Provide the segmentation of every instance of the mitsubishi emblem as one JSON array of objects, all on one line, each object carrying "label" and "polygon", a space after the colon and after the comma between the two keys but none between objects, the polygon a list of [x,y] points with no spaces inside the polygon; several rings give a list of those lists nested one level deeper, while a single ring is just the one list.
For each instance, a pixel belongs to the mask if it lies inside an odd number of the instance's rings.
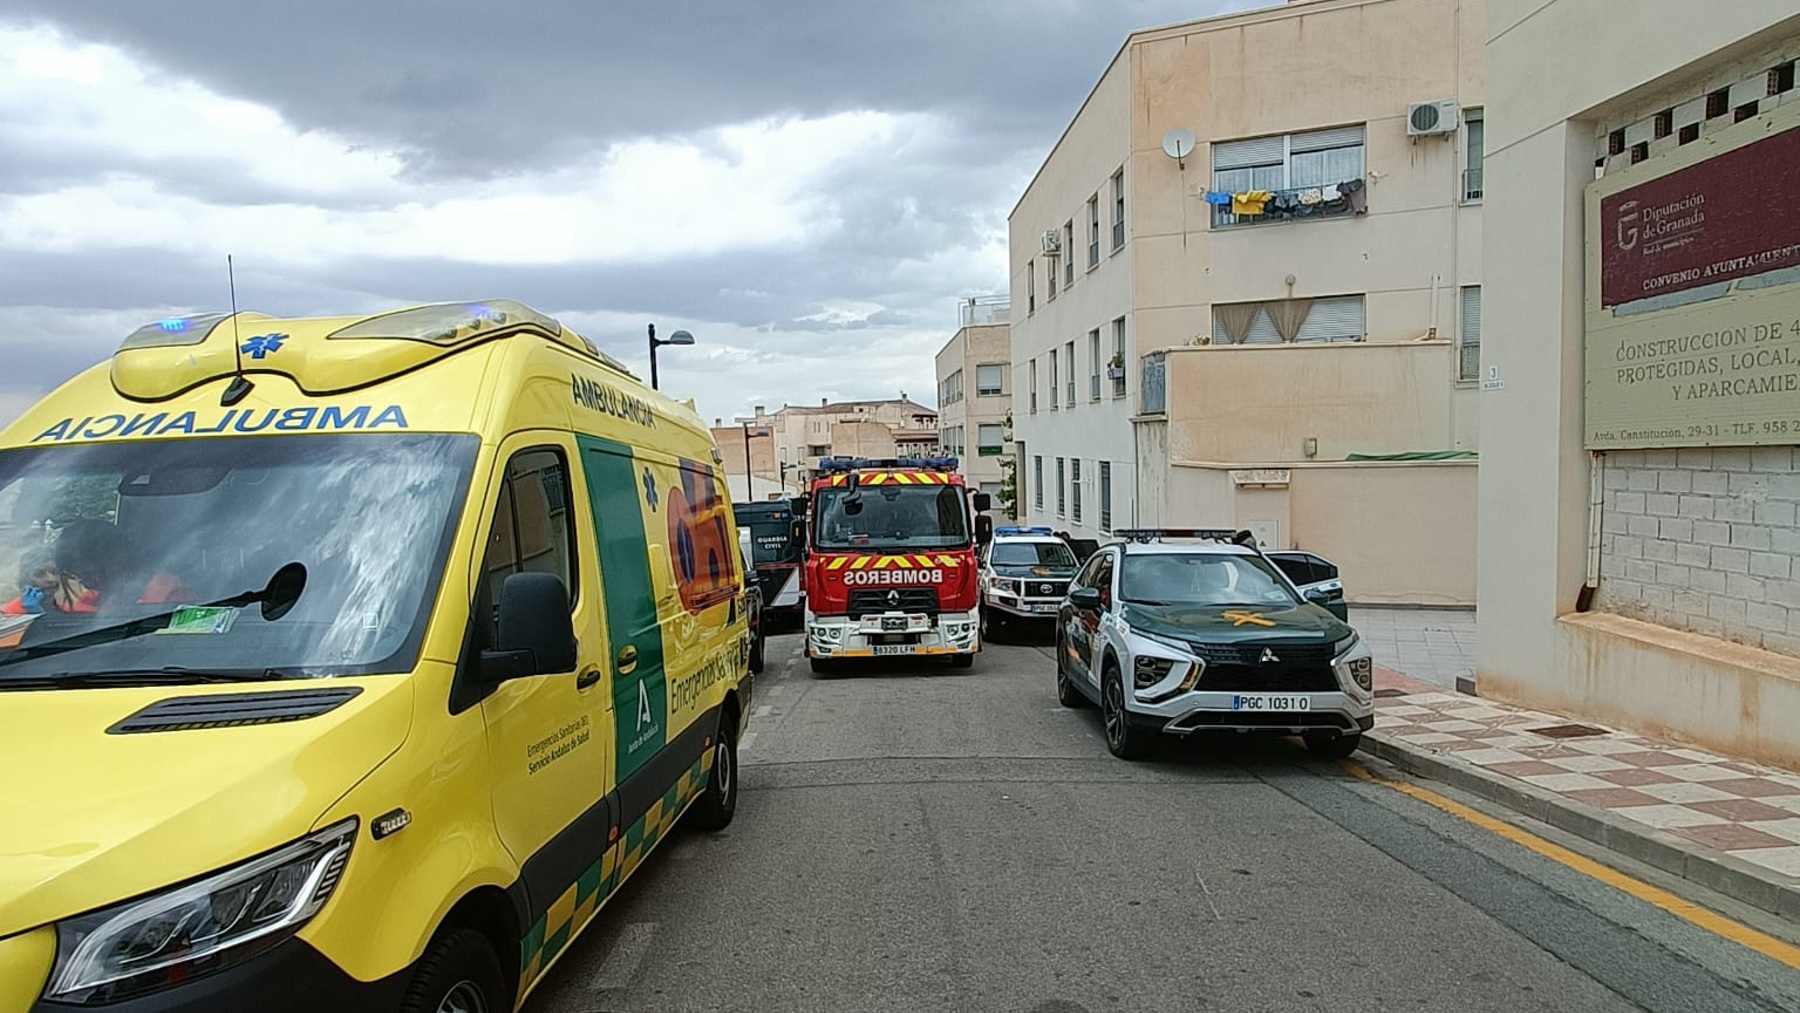
[{"label": "mitsubishi emblem", "polygon": [[901,599],[897,590],[891,590],[887,593],[886,602],[890,607],[898,607]]},{"label": "mitsubishi emblem", "polygon": [[1279,662],[1279,657],[1269,648],[1265,647],[1262,651],[1260,658],[1260,663],[1270,663]]}]

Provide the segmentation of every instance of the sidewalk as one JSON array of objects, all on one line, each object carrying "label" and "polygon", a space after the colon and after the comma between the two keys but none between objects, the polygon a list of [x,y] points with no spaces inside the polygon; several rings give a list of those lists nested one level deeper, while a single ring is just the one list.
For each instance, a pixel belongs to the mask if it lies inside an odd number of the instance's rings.
[{"label": "sidewalk", "polygon": [[1460,694],[1377,666],[1377,725],[1364,738],[1364,749],[1403,768],[1477,794],[1626,855],[1784,917],[1800,919],[1800,774],[1763,767],[1618,731]]}]

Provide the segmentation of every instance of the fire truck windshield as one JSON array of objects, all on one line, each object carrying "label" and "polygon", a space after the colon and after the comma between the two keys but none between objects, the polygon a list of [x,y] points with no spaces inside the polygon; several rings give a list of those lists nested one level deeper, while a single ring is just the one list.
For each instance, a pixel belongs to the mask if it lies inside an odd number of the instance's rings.
[{"label": "fire truck windshield", "polygon": [[964,547],[970,543],[962,486],[944,485],[918,486],[883,485],[862,487],[854,492],[846,488],[830,488],[819,491],[814,507],[815,522],[814,547],[823,550],[902,547],[908,549]]}]

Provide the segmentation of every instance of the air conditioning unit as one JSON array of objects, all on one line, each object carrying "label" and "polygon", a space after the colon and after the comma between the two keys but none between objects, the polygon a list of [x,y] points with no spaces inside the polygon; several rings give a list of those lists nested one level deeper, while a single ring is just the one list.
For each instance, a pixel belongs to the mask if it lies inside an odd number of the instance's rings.
[{"label": "air conditioning unit", "polygon": [[1058,230],[1047,230],[1042,235],[1042,251],[1044,255],[1051,256],[1059,255],[1061,251],[1061,236]]},{"label": "air conditioning unit", "polygon": [[1413,137],[1453,134],[1458,129],[1460,109],[1457,102],[1453,100],[1410,104],[1408,108],[1407,119],[1407,135]]}]

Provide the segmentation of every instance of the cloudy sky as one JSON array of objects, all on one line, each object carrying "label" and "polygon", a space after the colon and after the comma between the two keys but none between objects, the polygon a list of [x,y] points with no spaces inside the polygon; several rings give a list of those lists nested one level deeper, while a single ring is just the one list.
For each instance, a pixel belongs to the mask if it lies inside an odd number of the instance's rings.
[{"label": "cloudy sky", "polygon": [[0,347],[27,348],[0,372],[0,423],[74,372],[105,358],[131,328],[163,315],[224,307],[226,253],[234,254],[240,305],[275,314],[349,313],[438,300],[510,296],[555,315],[646,374],[645,323],[692,330],[700,344],[660,355],[664,390],[696,397],[708,418],[826,397],[936,396],[931,357],[955,329],[958,298],[1005,291],[1005,214],[1130,29],[1259,5],[1251,0],[783,0],[779,3],[592,0],[250,0],[0,0],[0,302],[9,320]]}]

